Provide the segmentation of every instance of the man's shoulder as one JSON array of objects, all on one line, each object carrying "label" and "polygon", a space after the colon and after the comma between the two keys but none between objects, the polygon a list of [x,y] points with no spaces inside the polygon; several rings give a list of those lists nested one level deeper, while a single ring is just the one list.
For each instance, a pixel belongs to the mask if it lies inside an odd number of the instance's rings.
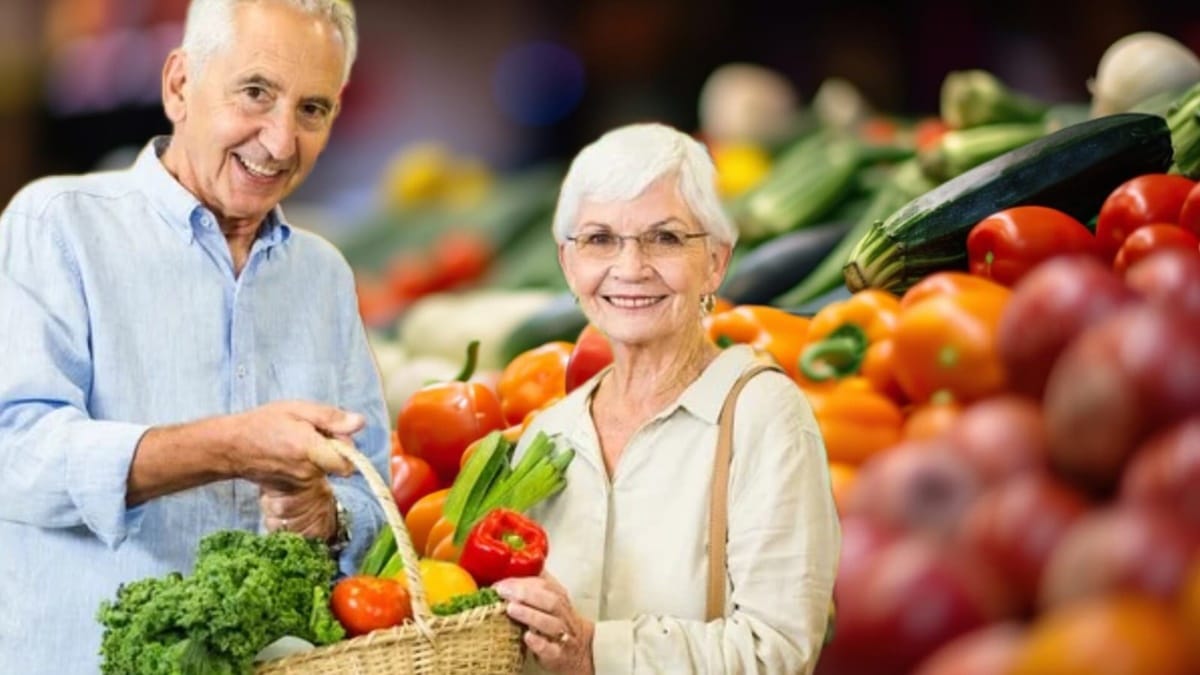
[{"label": "man's shoulder", "polygon": [[289,224],[291,241],[290,245],[296,256],[318,264],[322,263],[337,266],[348,266],[346,259],[340,250],[326,238],[312,231]]},{"label": "man's shoulder", "polygon": [[134,188],[127,179],[125,171],[105,171],[73,175],[57,175],[40,178],[24,186],[11,200],[5,211],[30,217],[42,217],[55,208],[77,208],[89,201],[105,201],[120,198],[129,194]]}]

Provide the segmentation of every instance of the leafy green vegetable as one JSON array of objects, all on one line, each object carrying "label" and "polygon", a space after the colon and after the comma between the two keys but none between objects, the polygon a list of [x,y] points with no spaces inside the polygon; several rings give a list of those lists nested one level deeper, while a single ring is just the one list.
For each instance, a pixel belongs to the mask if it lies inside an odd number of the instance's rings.
[{"label": "leafy green vegetable", "polygon": [[456,596],[444,602],[434,605],[430,608],[433,614],[440,616],[447,616],[475,608],[489,605],[502,601],[499,595],[492,587],[485,587],[474,592]]},{"label": "leafy green vegetable", "polygon": [[235,674],[252,672],[252,657],[267,645],[286,634],[324,645],[342,638],[345,632],[329,610],[329,587],[336,568],[323,544],[286,531],[260,536],[249,532],[228,530],[209,535],[201,541],[194,571],[188,578],[177,573],[132,582],[119,588],[115,602],[103,602],[96,617],[106,628],[101,642],[102,672],[108,675],[135,673],[150,675]]}]

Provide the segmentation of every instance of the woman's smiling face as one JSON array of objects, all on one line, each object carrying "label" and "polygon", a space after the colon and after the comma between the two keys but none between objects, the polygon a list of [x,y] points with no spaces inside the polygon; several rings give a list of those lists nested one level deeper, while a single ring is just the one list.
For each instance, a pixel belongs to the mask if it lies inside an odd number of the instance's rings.
[{"label": "woman's smiling face", "polygon": [[[563,271],[585,314],[613,342],[632,346],[682,338],[700,326],[702,295],[716,292],[728,261],[728,249],[715,242],[705,234],[677,190],[673,176],[656,180],[642,194],[629,201],[602,202],[583,200],[571,239],[558,248]],[[598,253],[590,241],[604,242],[607,248],[617,247],[610,257]],[[631,237],[667,242],[667,246],[648,246]]]}]

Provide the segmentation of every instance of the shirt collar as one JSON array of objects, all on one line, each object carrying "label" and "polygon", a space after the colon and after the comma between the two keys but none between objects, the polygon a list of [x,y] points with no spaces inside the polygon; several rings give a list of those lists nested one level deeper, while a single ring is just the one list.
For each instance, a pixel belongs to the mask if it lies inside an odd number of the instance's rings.
[{"label": "shirt collar", "polygon": [[[670,416],[676,409],[683,408],[698,418],[713,425],[717,424],[727,393],[740,375],[758,360],[751,346],[739,344],[725,348],[683,392],[672,406],[665,410],[659,417]],[[588,405],[599,382],[610,369],[606,369],[570,394],[560,409],[567,419],[575,419],[575,424],[571,427],[570,436],[578,438],[588,435],[591,421]]]},{"label": "shirt collar", "polygon": [[752,348],[747,345],[737,344],[724,349],[690,386],[685,389],[678,399],[678,406],[687,410],[698,418],[714,425],[718,424],[722,407],[729,391],[738,378],[757,360]]},{"label": "shirt collar", "polygon": [[[217,229],[217,222],[212,213],[166,169],[161,160],[161,156],[170,143],[171,136],[156,136],[150,140],[139,154],[132,168],[133,179],[167,223],[189,242],[194,241],[196,228]],[[261,246],[269,247],[287,240],[290,236],[291,226],[284,217],[281,207],[277,205],[267,214],[257,235]]]}]

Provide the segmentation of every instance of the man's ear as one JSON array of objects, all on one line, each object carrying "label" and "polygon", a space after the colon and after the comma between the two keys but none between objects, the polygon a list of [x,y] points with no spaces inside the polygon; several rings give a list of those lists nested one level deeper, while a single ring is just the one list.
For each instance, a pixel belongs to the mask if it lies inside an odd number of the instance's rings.
[{"label": "man's ear", "polygon": [[187,70],[187,56],[181,49],[174,49],[168,56],[164,64],[162,76],[162,98],[164,111],[168,119],[174,124],[178,124],[184,121],[186,117],[187,88],[189,83]]}]

